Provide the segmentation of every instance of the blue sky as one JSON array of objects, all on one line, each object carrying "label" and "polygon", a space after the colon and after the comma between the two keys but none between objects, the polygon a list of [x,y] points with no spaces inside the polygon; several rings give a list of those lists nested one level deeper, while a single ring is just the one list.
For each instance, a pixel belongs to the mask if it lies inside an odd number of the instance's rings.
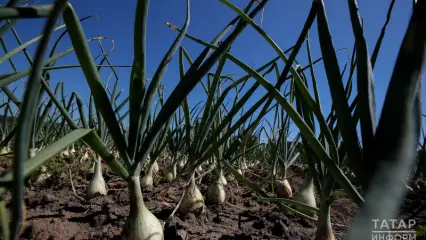
[{"label": "blue sky", "polygon": [[[116,65],[131,65],[133,58],[133,25],[136,1],[70,0],[80,18],[97,13],[99,18],[87,20],[83,23],[86,37],[107,36],[114,40],[115,48],[109,59]],[[150,2],[147,36],[147,77],[152,77],[159,63],[177,35],[163,23],[167,21],[181,27],[185,19],[185,0],[155,0]],[[292,46],[299,35],[310,9],[311,1],[291,1],[271,0],[265,8],[262,27],[283,50]],[[375,77],[377,111],[380,112],[395,61],[411,12],[411,1],[397,0],[374,71]],[[191,21],[188,33],[209,42],[236,14],[219,1],[191,0]],[[277,55],[271,47],[249,26],[234,44],[231,53],[253,67],[259,67]],[[351,54],[354,40],[346,1],[338,0],[326,0],[325,4],[335,48],[347,48]],[[390,0],[358,0],[360,12],[363,18],[366,37],[371,54],[384,22]],[[84,99],[88,99],[89,88],[80,69],[58,70],[52,73],[52,83],[63,81],[68,92],[77,91]],[[30,21],[22,20],[16,27],[24,43],[41,33],[43,20]],[[328,114],[331,101],[322,61],[315,68],[324,112]],[[179,80],[177,55],[175,55],[162,82],[170,92]],[[130,69],[117,69],[120,79],[119,88],[124,90],[126,96],[128,91]],[[317,37],[316,24],[315,22],[310,33],[314,60],[321,56]],[[194,60],[203,48],[185,38],[182,44]],[[189,101],[192,106],[203,99],[204,95],[202,88],[198,86],[189,96]],[[21,71],[29,66],[22,53],[12,58]],[[73,53],[59,61],[57,65],[78,64]],[[239,68],[230,63],[225,68],[224,74],[236,73],[244,74]],[[338,54],[341,70],[348,59],[348,53],[341,50]],[[5,38],[9,49],[16,47],[12,34],[8,33]],[[306,52],[304,47],[297,58],[303,66],[307,64]],[[70,43],[67,36],[61,43],[58,51],[70,48]],[[95,41],[90,44],[94,57],[99,53],[99,46]],[[11,67],[6,62],[0,66],[1,73],[11,72]],[[266,91],[259,89],[249,102],[253,103]],[[233,3],[241,8],[248,4],[247,0],[232,0]],[[105,81],[111,72],[105,68],[101,75]],[[106,49],[111,49],[111,43],[106,40],[102,43]],[[17,91],[18,97],[22,96],[22,91]],[[52,2],[40,0],[40,4]],[[276,78],[271,78],[270,82],[275,82]],[[34,51],[35,45],[28,50]],[[260,23],[259,16],[255,22]],[[18,86],[24,87],[21,81]],[[59,31],[53,39],[57,38]]]}]

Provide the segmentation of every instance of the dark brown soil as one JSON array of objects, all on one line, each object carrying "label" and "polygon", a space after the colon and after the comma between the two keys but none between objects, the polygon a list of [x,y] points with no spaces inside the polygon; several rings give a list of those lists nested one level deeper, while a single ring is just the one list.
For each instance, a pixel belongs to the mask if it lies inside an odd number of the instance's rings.
[{"label": "dark brown soil", "polygon": [[[168,219],[181,195],[183,182],[177,182],[169,189],[166,198],[162,200],[162,190],[168,185],[157,178],[153,181],[159,184],[149,191],[144,191],[145,202],[148,207],[164,225],[165,239],[296,239],[314,239],[316,228],[314,221],[308,220],[280,209],[276,204],[265,202],[257,202],[258,195],[240,183],[235,182],[229,183],[226,187],[226,202],[220,206],[207,206],[206,210],[198,218],[192,214],[185,216],[178,216]],[[107,182],[109,191],[107,196],[99,196],[86,201],[85,188],[90,178],[90,173],[72,177],[77,195],[83,199],[78,198],[73,193],[69,179],[60,181],[54,178],[49,179],[40,187],[28,187],[25,191],[25,203],[27,207],[27,217],[21,239],[119,239],[121,229],[125,222],[129,209],[128,194],[125,182],[111,174],[105,173],[104,177]],[[343,198],[336,200],[332,207],[332,226],[337,239],[342,239],[357,211],[358,207],[349,199]],[[401,214],[402,218],[416,219],[417,224],[426,225],[426,190],[422,189],[409,194]],[[303,175],[299,175],[290,180],[291,185],[296,193],[303,180]],[[201,192],[205,195],[209,182],[208,177],[199,185]],[[256,179],[255,175],[248,173],[251,179]],[[6,194],[6,199],[10,199],[10,195]]]}]

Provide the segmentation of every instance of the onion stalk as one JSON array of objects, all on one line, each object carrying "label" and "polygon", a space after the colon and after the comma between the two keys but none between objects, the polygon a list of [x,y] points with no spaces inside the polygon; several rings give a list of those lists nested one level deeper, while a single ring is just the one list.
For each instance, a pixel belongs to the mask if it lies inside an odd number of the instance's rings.
[{"label": "onion stalk", "polygon": [[94,161],[88,171],[90,173],[94,174],[95,173],[96,165],[96,160],[95,163]]},{"label": "onion stalk", "polygon": [[99,157],[95,164],[94,174],[93,175],[87,187],[86,191],[88,198],[92,198],[96,196],[98,194],[102,195],[106,195],[107,194],[106,183],[102,175],[102,171],[101,158]]},{"label": "onion stalk", "polygon": [[64,158],[65,157],[69,157],[70,155],[70,153],[67,147],[66,149],[62,150],[64,151],[61,151],[59,155],[60,155],[60,157]]},{"label": "onion stalk", "polygon": [[177,162],[174,162],[174,163],[165,169],[164,178],[168,181],[170,182],[175,179],[175,178],[177,174],[176,168]]},{"label": "onion stalk", "polygon": [[[302,203],[310,206],[316,208],[316,201],[314,193],[313,178],[311,174],[308,174],[305,179],[301,186],[297,195],[295,198],[295,200]],[[311,210],[306,210],[306,208],[304,208],[298,205],[294,205],[294,208],[299,211],[313,217],[316,217],[316,212]]]},{"label": "onion stalk", "polygon": [[82,156],[80,160],[81,161],[85,161],[90,159],[88,152],[86,151]]},{"label": "onion stalk", "polygon": [[245,158],[242,158],[241,163],[241,169],[244,170],[248,169],[248,167],[246,163]]},{"label": "onion stalk", "polygon": [[32,158],[36,156],[36,149],[34,148],[30,148],[29,151],[29,157]]},{"label": "onion stalk", "polygon": [[71,149],[70,148],[69,152],[71,155],[75,155],[76,151],[74,145],[74,144],[73,142]]},{"label": "onion stalk", "polygon": [[276,192],[278,197],[283,198],[291,198],[292,196],[292,190],[290,185],[287,179],[283,179],[285,180],[276,180]]},{"label": "onion stalk", "polygon": [[160,222],[149,210],[145,205],[141,189],[139,177],[131,177],[128,182],[128,186],[130,203],[130,212],[122,231],[121,236],[122,240],[164,240],[164,236],[162,224]]},{"label": "onion stalk", "polygon": [[191,177],[190,182],[186,188],[182,201],[179,206],[178,211],[180,214],[185,215],[189,213],[193,213],[197,216],[203,212],[204,210],[204,200],[203,196],[200,191],[196,185],[195,180],[195,175],[194,171],[191,175]]},{"label": "onion stalk", "polygon": [[184,168],[185,164],[185,163],[184,159],[183,159],[179,161],[178,164],[179,169],[183,170],[182,169]]},{"label": "onion stalk", "polygon": [[223,173],[223,171],[221,168],[219,171],[219,179],[218,181],[224,186],[228,185],[227,184],[227,181]]},{"label": "onion stalk", "polygon": [[223,183],[222,184],[222,179],[223,175],[220,175],[220,172],[217,177],[217,181],[213,182],[210,186],[207,192],[207,202],[210,204],[222,204],[225,200],[226,195]]},{"label": "onion stalk", "polygon": [[155,175],[158,171],[159,173],[159,167],[156,159],[155,159],[152,164],[152,170]]},{"label": "onion stalk", "polygon": [[331,224],[330,215],[331,200],[325,200],[320,203],[320,209],[319,218],[317,226],[317,230],[315,240],[335,240],[335,238]]},{"label": "onion stalk", "polygon": [[141,187],[144,188],[152,188],[153,186],[153,165],[150,165],[147,173],[141,180]]}]

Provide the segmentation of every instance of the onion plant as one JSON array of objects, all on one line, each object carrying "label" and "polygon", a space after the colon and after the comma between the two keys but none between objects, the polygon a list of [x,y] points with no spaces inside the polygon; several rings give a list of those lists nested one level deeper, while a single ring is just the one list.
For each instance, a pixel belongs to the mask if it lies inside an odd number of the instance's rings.
[{"label": "onion plant", "polygon": [[187,147],[185,139],[185,123],[184,116],[182,116],[183,109],[180,107],[176,112],[173,117],[169,128],[167,134],[167,145],[169,152],[169,156],[168,156],[171,160],[171,162],[166,164],[168,164],[164,170],[163,176],[166,180],[171,181],[175,179],[177,175],[177,169],[178,163],[183,162],[185,158],[183,154],[187,152]]},{"label": "onion plant", "polygon": [[12,105],[10,98],[8,98],[8,100],[3,102],[2,105],[3,112],[2,121],[0,126],[0,130],[1,138],[0,136],[1,141],[0,148],[0,154],[6,154],[10,153],[11,150],[9,141],[6,141],[9,134],[13,134],[12,131],[16,121],[16,117],[11,108],[11,103]]},{"label": "onion plant", "polygon": [[289,117],[279,105],[277,105],[274,116],[274,120],[270,131],[265,131],[265,135],[269,138],[265,150],[266,157],[270,165],[269,177],[273,192],[276,184],[276,192],[278,197],[283,197],[285,198],[292,197],[292,189],[288,180],[287,171],[300,157],[299,144],[300,134],[295,134],[295,137],[291,141],[291,122]]}]

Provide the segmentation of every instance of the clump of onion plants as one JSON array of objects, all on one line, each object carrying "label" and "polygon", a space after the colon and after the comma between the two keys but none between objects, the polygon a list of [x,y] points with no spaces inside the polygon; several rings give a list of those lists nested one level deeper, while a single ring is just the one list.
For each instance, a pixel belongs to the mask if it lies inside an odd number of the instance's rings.
[{"label": "clump of onion plants", "polygon": [[[128,141],[124,141],[124,137],[111,105],[105,104],[108,100],[96,70],[82,32],[69,30],[73,45],[80,45],[75,47],[77,55],[93,94],[94,103],[102,116],[104,122],[107,127],[124,163],[126,168],[122,167],[110,154],[103,154],[102,158],[118,173],[128,182],[130,203],[130,215],[125,224],[122,235],[123,239],[162,239],[163,235],[160,222],[149,211],[144,204],[140,186],[139,173],[152,148],[168,129],[172,115],[181,104],[192,89],[229,48],[247,24],[237,18],[232,24],[240,24],[222,43],[214,54],[208,56],[209,48],[206,48],[186,73],[181,72],[181,80],[161,107],[160,111],[156,113],[153,121],[148,121],[151,110],[152,102],[159,87],[167,64],[184,35],[189,23],[189,13],[187,13],[187,19],[183,29],[164,58],[148,86],[146,81],[145,70],[145,32],[147,15],[145,11],[148,5],[148,1],[139,0],[136,8],[135,35],[135,55],[130,84],[129,120]],[[64,11],[64,19],[66,24],[75,24],[77,19],[74,13]],[[266,0],[252,11],[253,15],[257,14],[266,2]],[[212,44],[217,44],[224,31],[214,40]],[[191,181],[187,188],[192,189],[195,183]],[[192,172],[198,164],[191,165]],[[145,86],[146,92],[141,92],[142,86]],[[254,4],[251,0],[247,9]],[[158,90],[160,100],[163,94]],[[67,17],[75,19],[70,21]],[[208,58],[203,62],[203,58]]]},{"label": "clump of onion plants", "polygon": [[[52,11],[30,11],[38,17],[49,17],[31,70],[12,76],[1,83],[12,82],[23,77],[23,74],[31,73],[25,93],[21,115],[19,119],[16,146],[17,151],[13,179],[15,186],[13,196],[14,203],[12,225],[12,238],[16,239],[22,218],[23,176],[36,168],[60,151],[65,149],[62,155],[66,157],[66,152],[71,144],[81,139],[99,155],[117,175],[127,182],[130,202],[130,213],[122,230],[122,239],[165,239],[161,223],[145,206],[140,185],[140,175],[142,167],[148,160],[148,156],[155,144],[161,144],[165,141],[171,117],[192,90],[219,60],[224,61],[224,56],[248,23],[237,17],[219,33],[210,44],[217,48],[213,53],[208,45],[186,71],[181,71],[181,80],[165,102],[161,104],[161,110],[151,115],[154,98],[162,99],[161,82],[167,66],[185,34],[189,24],[189,0],[187,0],[187,17],[183,28],[162,60],[152,79],[148,83],[146,73],[146,31],[149,0],[137,0],[133,41],[134,45],[134,57],[130,77],[128,104],[129,108],[128,119],[128,129],[124,129],[123,119],[115,102],[119,95],[114,91],[107,91],[99,72],[105,68],[98,67],[87,44],[94,39],[87,40],[77,16],[70,3],[59,0],[48,8]],[[96,111],[96,121],[90,115],[88,125],[82,108],[78,108],[79,122],[75,121],[67,106],[59,101],[49,86],[49,77],[41,67],[57,61],[61,56],[55,56],[53,49],[51,58],[44,61],[43,57],[57,18],[61,14],[73,47],[64,53],[75,52],[90,89],[91,97],[89,111]],[[24,167],[24,160],[28,158],[31,129],[37,106],[41,100],[39,96],[40,89],[50,97],[62,116],[67,125],[66,132],[56,141],[34,156],[33,161]],[[209,132],[200,132],[201,141],[193,141],[200,146],[195,150],[199,156],[188,160],[190,181],[187,189],[196,189],[193,172],[204,160],[208,159],[214,154],[216,141],[223,144],[235,130],[232,126],[227,133],[223,131],[232,120],[235,113],[221,126],[215,126],[212,137]],[[262,2],[249,13],[253,18],[257,15],[268,1]],[[102,51],[101,64],[107,64],[113,68],[104,50]],[[255,2],[251,0],[245,10],[247,14]],[[99,160],[95,169],[94,178],[101,168]],[[219,99],[215,106],[223,107],[223,99]],[[22,11],[7,11],[19,17]],[[220,117],[215,109],[211,109],[216,113],[211,115],[212,118]],[[118,153],[109,151],[112,144]],[[210,142],[203,141],[208,134]],[[203,123],[213,123],[208,118]],[[237,128],[246,121],[239,121]],[[114,71],[114,76],[118,82],[118,76]],[[250,114],[242,117],[246,120]],[[5,7],[12,7],[13,2]],[[102,132],[108,133],[103,135],[98,135]],[[211,91],[216,92],[214,86]],[[190,138],[190,131],[186,136]],[[224,35],[228,36],[221,41]],[[7,178],[4,182],[11,181]],[[213,94],[210,99],[214,100]]]}]

